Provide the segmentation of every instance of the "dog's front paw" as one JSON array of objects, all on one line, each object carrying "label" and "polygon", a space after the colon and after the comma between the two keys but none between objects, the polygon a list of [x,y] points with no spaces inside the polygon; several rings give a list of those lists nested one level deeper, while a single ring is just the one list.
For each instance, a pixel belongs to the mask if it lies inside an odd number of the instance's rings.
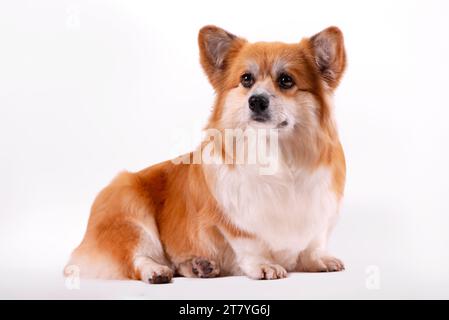
[{"label": "dog's front paw", "polygon": [[341,271],[345,269],[343,262],[339,259],[335,257],[329,256],[323,256],[325,257],[321,257],[321,263],[323,263],[326,267],[326,271],[329,272],[336,272]]},{"label": "dog's front paw", "polygon": [[220,272],[220,270],[216,262],[202,257],[198,257],[193,259],[192,260],[192,272],[197,276],[201,278],[210,278],[218,276]]},{"label": "dog's front paw", "polygon": [[298,271],[303,272],[336,272],[341,271],[345,269],[343,262],[339,259],[332,256],[320,256],[316,257],[300,255],[298,263]]},{"label": "dog's front paw", "polygon": [[173,277],[173,272],[169,267],[160,265],[161,266],[155,265],[153,266],[148,266],[144,268],[141,272],[141,278],[144,282],[152,284],[158,284],[169,283]]},{"label": "dog's front paw", "polygon": [[246,268],[245,267],[245,272],[247,276],[253,279],[260,280],[269,280],[287,278],[287,271],[281,266],[277,264],[260,264]]}]

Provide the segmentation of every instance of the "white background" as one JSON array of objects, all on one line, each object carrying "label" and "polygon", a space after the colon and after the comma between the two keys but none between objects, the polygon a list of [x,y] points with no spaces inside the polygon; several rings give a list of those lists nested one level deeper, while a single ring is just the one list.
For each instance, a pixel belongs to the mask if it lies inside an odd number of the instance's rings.
[{"label": "white background", "polygon": [[[449,10],[447,1],[187,1],[0,1],[0,298],[73,298],[88,297],[208,298],[449,298],[449,104],[447,98],[449,70]],[[139,282],[82,281],[80,290],[66,290],[61,272],[70,252],[82,239],[92,201],[97,192],[121,170],[138,170],[192,148],[199,140],[199,133],[207,118],[213,102],[213,93],[198,63],[197,32],[204,24],[215,24],[252,41],[269,40],[296,42],[330,25],[338,25],[344,31],[349,62],[347,72],[336,95],[337,119],[347,158],[348,174],[346,196],[341,219],[332,238],[332,251],[346,262],[347,271],[336,274],[297,274],[280,281],[258,282],[236,277],[211,280],[175,279],[174,283],[166,286],[149,286]],[[372,287],[372,274],[380,286]]]}]

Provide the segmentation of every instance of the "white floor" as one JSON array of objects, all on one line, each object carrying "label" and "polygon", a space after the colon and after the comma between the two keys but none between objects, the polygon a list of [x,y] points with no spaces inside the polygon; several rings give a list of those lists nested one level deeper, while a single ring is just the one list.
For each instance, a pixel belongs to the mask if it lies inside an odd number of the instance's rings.
[{"label": "white floor", "polygon": [[413,299],[417,298],[434,299],[449,299],[448,284],[448,277],[442,280],[422,281],[416,278],[393,276],[387,273],[381,277],[380,287],[376,287],[374,282],[370,284],[364,271],[360,268],[351,268],[343,273],[315,274],[292,274],[286,279],[274,281],[256,281],[241,277],[235,277],[211,279],[197,279],[175,278],[171,284],[161,285],[148,285],[138,281],[116,281],[82,280],[80,282],[64,280],[59,272],[44,272],[24,270],[15,274],[7,273],[2,280],[0,298],[5,299],[222,299],[226,300],[233,299],[395,299],[402,298]]},{"label": "white floor", "polygon": [[[62,276],[62,269],[72,244],[64,240],[59,241],[55,240],[63,237],[65,233],[46,234],[48,241],[41,239],[29,242],[29,247],[14,247],[14,241],[1,243],[15,252],[15,256],[8,257],[5,250],[0,269],[0,298],[5,299],[197,299],[397,299],[401,298],[414,299],[449,299],[449,266],[448,251],[441,251],[445,243],[432,242],[430,237],[425,243],[417,237],[417,230],[405,228],[400,215],[390,211],[388,221],[376,219],[377,213],[357,214],[356,206],[348,204],[336,229],[331,246],[331,251],[346,263],[346,271],[338,273],[310,274],[302,273],[290,274],[287,279],[270,281],[256,281],[241,277],[232,277],[212,279],[195,279],[175,278],[171,284],[161,285],[148,285],[138,281],[116,281],[80,280],[78,290],[76,279],[67,281]],[[75,234],[83,234],[77,230]],[[78,241],[78,235],[74,241]]]}]

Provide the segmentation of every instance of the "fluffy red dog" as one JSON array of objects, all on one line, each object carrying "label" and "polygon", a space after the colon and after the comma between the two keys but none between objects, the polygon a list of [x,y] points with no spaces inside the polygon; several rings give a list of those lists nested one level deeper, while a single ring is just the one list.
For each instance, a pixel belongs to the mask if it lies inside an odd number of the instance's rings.
[{"label": "fluffy red dog", "polygon": [[[326,252],[326,244],[337,219],[345,182],[345,162],[333,115],[332,96],[344,72],[346,61],[342,32],[336,27],[330,27],[312,37],[293,44],[275,43],[251,43],[215,26],[206,26],[199,31],[200,61],[217,95],[214,108],[206,129],[221,133],[228,129],[253,129],[276,130],[278,155],[274,158],[276,170],[269,174],[261,174],[259,163],[239,163],[226,144],[230,140],[244,141],[245,159],[249,156],[248,137],[219,138],[212,143],[206,141],[194,152],[185,156],[179,161],[167,161],[135,173],[120,173],[98,196],[94,202],[84,239],[72,255],[68,266],[77,265],[82,276],[114,279],[139,279],[151,283],[169,283],[174,275],[189,277],[212,277],[226,275],[246,275],[255,279],[277,279],[286,277],[289,271],[317,272],[322,271],[339,271],[344,269],[342,262]],[[211,163],[195,162],[196,156],[207,151],[215,159]]]}]

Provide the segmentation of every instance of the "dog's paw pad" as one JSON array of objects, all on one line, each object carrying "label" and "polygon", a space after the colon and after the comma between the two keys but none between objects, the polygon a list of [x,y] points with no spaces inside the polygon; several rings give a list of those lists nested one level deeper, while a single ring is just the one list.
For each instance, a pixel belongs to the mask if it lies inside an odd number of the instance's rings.
[{"label": "dog's paw pad", "polygon": [[192,272],[197,276],[201,278],[210,278],[218,276],[220,271],[215,261],[205,258],[201,257],[197,257],[197,258],[192,259]]},{"label": "dog's paw pad", "polygon": [[144,271],[142,275],[142,280],[150,284],[162,284],[171,282],[171,281],[173,277],[173,272],[170,268],[165,266],[160,266],[162,267],[155,268],[151,268],[147,270]]},{"label": "dog's paw pad", "polygon": [[154,275],[147,281],[152,284],[158,284],[169,283],[171,281],[171,277],[170,276],[158,275]]}]

